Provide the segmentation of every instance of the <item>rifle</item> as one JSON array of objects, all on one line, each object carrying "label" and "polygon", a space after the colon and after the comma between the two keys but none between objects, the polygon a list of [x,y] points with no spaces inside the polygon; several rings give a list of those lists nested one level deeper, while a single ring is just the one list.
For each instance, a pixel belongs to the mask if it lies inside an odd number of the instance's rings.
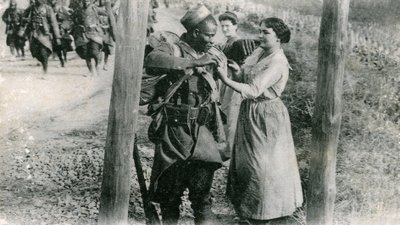
[{"label": "rifle", "polygon": [[133,153],[133,157],[136,171],[138,178],[139,185],[141,193],[144,211],[146,219],[146,224],[149,225],[161,225],[160,221],[159,216],[155,207],[151,202],[149,198],[148,191],[146,185],[141,162],[140,160],[139,151],[137,144],[137,138],[135,134],[134,148]]}]

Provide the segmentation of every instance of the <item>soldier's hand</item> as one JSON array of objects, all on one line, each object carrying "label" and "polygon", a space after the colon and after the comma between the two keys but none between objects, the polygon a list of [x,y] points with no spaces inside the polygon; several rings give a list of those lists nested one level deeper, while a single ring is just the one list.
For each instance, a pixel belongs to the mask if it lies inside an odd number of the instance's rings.
[{"label": "soldier's hand", "polygon": [[216,59],[209,54],[204,54],[203,56],[198,59],[197,59],[193,61],[194,67],[199,66],[203,66],[213,64],[217,64],[217,63]]},{"label": "soldier's hand", "polygon": [[61,41],[58,37],[56,40],[56,43],[59,47],[61,45]]}]

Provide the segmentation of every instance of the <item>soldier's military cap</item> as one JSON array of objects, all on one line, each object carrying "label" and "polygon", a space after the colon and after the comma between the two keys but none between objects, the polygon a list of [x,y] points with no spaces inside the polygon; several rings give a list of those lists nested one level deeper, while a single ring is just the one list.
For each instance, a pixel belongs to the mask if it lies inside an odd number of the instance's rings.
[{"label": "soldier's military cap", "polygon": [[187,31],[189,31],[201,22],[207,17],[210,15],[211,15],[211,13],[204,5],[200,4],[193,8],[188,10],[184,16],[182,17],[180,21]]}]

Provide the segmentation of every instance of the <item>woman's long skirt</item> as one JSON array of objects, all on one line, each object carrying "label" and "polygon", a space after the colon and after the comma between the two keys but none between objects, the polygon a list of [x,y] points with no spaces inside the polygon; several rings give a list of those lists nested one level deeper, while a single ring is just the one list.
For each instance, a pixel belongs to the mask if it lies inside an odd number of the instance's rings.
[{"label": "woman's long skirt", "polygon": [[298,166],[291,131],[289,115],[287,109],[279,98],[260,101],[252,100],[244,100],[241,105],[229,173],[228,177],[227,194],[234,206],[238,216],[251,219],[266,220],[291,215],[296,209],[302,205],[303,198]]}]

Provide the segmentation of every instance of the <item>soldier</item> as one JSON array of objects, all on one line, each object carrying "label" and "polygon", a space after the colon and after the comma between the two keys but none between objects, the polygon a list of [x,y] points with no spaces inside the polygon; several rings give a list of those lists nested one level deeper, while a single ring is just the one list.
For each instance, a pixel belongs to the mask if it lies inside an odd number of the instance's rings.
[{"label": "soldier", "polygon": [[155,22],[156,24],[155,17],[155,12],[151,5],[149,5],[148,15],[147,26],[147,37],[151,35],[153,32],[154,34],[154,28],[153,26]]},{"label": "soldier", "polygon": [[169,3],[170,5],[169,0],[164,0],[164,4],[166,8],[169,8]]},{"label": "soldier", "polygon": [[64,7],[63,7],[59,4],[58,4],[57,0],[51,0],[51,5],[54,12],[55,13],[59,28],[61,37],[61,45],[56,45],[56,43],[53,43],[53,49],[54,53],[56,53],[60,61],[62,67],[64,67],[66,62],[67,62],[67,52],[69,51],[73,51],[72,45],[72,41],[73,41],[69,34],[70,31],[72,26],[71,13],[71,9]]},{"label": "soldier", "polygon": [[9,8],[7,8],[2,16],[2,20],[6,23],[6,32],[7,36],[6,41],[7,46],[9,46],[11,54],[14,55],[14,50],[16,50],[17,57],[21,56],[24,57],[25,55],[24,48],[26,40],[25,34],[24,32],[24,28],[22,25],[22,16],[23,12],[19,9],[18,10],[16,0],[11,0],[10,3]]},{"label": "soldier", "polygon": [[157,8],[159,8],[159,4],[157,0],[150,0],[150,7],[152,8],[152,12],[151,16],[154,23],[157,23],[158,22],[156,16],[157,14],[155,10]]},{"label": "soldier", "polygon": [[215,71],[214,58],[219,58],[226,63],[226,59],[222,52],[213,46],[213,39],[217,30],[217,23],[208,9],[203,4],[190,10],[182,17],[181,22],[187,31],[182,35],[177,43],[163,43],[148,54],[145,60],[145,67],[146,73],[156,76],[167,75],[162,86],[164,87],[162,100],[149,106],[149,113],[153,115],[153,120],[149,129],[149,137],[156,145],[150,188],[151,201],[160,202],[163,224],[177,224],[179,217],[179,207],[183,192],[187,187],[189,190],[189,198],[191,202],[195,218],[195,224],[213,223],[214,215],[211,210],[211,200],[210,191],[214,173],[228,157],[218,150],[225,149],[225,137],[220,110],[217,105],[219,94],[216,80],[214,75]]},{"label": "soldier", "polygon": [[[100,17],[101,15],[108,16],[107,12],[103,9],[99,7],[94,4],[93,0],[84,0],[82,6],[78,6],[72,15],[74,26],[72,32],[75,42],[75,50],[80,57],[85,60],[89,71],[95,75],[97,74],[99,62],[101,61],[101,57],[103,46],[103,30],[101,26]],[[93,69],[92,62],[91,62],[93,58],[95,62],[95,69]]]},{"label": "soldier", "polygon": [[33,57],[38,59],[41,63],[45,74],[47,72],[48,62],[48,58],[52,52],[52,40],[55,40],[56,45],[62,45],[60,40],[61,36],[59,30],[57,21],[54,12],[50,6],[45,3],[45,0],[33,0],[31,5],[26,9],[24,13],[24,18],[28,21],[27,27],[27,31],[29,35],[30,50]]},{"label": "soldier", "polygon": [[[113,29],[111,25],[110,17],[107,13],[107,15],[101,15],[100,17],[100,21],[103,32],[103,44],[104,60],[103,70],[108,70],[108,62],[109,56],[113,54],[114,49],[115,39]],[[113,11],[115,15],[118,11],[114,11],[114,7],[113,7],[112,11]],[[115,6],[113,3],[112,6]]]}]

